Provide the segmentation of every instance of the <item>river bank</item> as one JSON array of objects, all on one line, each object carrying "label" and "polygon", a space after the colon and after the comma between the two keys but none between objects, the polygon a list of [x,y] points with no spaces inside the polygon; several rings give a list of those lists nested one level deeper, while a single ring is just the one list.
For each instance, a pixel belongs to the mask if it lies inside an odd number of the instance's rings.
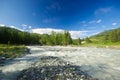
[{"label": "river bank", "polygon": [[75,45],[70,45],[68,46],[75,47],[86,47],[99,48],[104,48],[113,49],[120,50],[120,45],[118,44],[97,44],[89,43],[87,44]]},{"label": "river bank", "polygon": [[0,65],[4,65],[4,62],[8,60],[11,60],[15,58],[24,56],[24,55],[29,53],[29,49],[26,47],[22,45],[17,46],[15,45],[0,45]]}]

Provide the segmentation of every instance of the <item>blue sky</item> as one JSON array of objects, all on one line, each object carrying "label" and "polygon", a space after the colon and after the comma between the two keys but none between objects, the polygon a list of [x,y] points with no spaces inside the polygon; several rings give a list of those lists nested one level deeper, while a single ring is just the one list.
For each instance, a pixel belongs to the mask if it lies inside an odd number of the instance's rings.
[{"label": "blue sky", "polygon": [[9,26],[20,29],[34,32],[41,33],[50,33],[50,31],[54,30],[57,32],[59,32],[65,30],[69,30],[71,33],[73,38],[84,37],[92,35],[100,32],[106,30],[115,28],[120,27],[120,8],[119,3],[120,5],[120,0],[0,0],[0,25],[4,25]]}]

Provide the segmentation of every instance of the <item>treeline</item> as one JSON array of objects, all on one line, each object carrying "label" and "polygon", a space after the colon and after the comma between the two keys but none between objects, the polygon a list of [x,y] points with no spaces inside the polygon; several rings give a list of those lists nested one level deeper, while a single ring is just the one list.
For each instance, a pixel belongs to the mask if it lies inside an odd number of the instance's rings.
[{"label": "treeline", "polygon": [[5,27],[0,27],[0,43],[3,44],[38,44],[39,42],[39,35],[37,34],[32,33],[34,34],[32,34],[27,32],[23,32],[13,28]]},{"label": "treeline", "polygon": [[53,31],[50,35],[48,34],[39,34],[26,32],[20,31],[16,29],[8,27],[0,27],[0,44],[19,44],[32,45],[36,44],[37,45],[74,45],[72,44],[76,45],[80,45],[81,44],[81,40],[80,38],[76,39],[72,39],[71,36],[71,35],[68,31],[64,31],[64,33],[57,33]]},{"label": "treeline", "polygon": [[117,42],[119,42],[120,40],[120,28],[111,30],[108,32],[107,33],[103,38],[104,41]]},{"label": "treeline", "polygon": [[98,39],[100,41],[101,39],[102,43],[106,43],[113,42],[113,43],[116,42],[120,42],[120,28],[118,28],[116,29],[108,30],[96,35],[91,37],[91,39],[95,38],[93,39]]},{"label": "treeline", "polygon": [[40,44],[43,45],[69,45],[73,43],[72,40],[70,33],[68,31],[64,31],[64,33],[55,33],[53,30],[50,35],[46,34],[41,35]]}]

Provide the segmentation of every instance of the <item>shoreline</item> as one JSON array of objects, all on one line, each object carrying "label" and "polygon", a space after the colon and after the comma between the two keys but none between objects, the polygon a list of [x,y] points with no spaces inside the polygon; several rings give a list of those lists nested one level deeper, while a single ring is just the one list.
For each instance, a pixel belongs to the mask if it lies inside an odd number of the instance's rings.
[{"label": "shoreline", "polygon": [[23,47],[19,46],[8,47],[4,46],[5,47],[0,47],[1,51],[0,52],[0,66],[4,66],[5,63],[10,60],[14,60],[13,59],[22,57],[27,54],[30,54],[30,49],[24,46]]},{"label": "shoreline", "polygon": [[63,48],[67,47],[65,48],[70,47],[78,48],[82,47],[85,48],[83,47],[90,48],[100,48],[109,49],[120,50],[120,44],[119,46],[113,45],[108,46],[108,45],[97,46],[96,44],[96,46],[94,45],[91,46],[91,45],[86,46],[82,45],[72,45],[62,46],[56,45],[54,46],[37,46],[40,47],[65,47]]}]

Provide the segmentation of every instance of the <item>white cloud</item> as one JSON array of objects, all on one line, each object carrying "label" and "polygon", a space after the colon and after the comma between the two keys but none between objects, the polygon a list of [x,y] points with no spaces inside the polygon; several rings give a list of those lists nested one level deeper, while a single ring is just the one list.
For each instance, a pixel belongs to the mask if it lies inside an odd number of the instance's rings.
[{"label": "white cloud", "polygon": [[33,28],[31,27],[33,26],[28,26],[29,29]]},{"label": "white cloud", "polygon": [[10,27],[21,31],[25,31],[24,30],[14,26],[9,26]]},{"label": "white cloud", "polygon": [[97,23],[101,23],[102,20],[100,19],[95,22]]},{"label": "white cloud", "polygon": [[22,26],[22,29],[27,30],[27,29],[31,29],[32,27],[32,26],[24,24],[20,25]]},{"label": "white cloud", "polygon": [[[57,29],[47,28],[36,28],[38,29],[34,29],[30,30],[34,33],[43,34],[51,34],[52,31],[54,31],[58,33],[58,32],[63,33],[65,31],[61,29]],[[69,31],[71,34],[71,36],[73,39],[86,37],[87,35],[85,34],[89,31]]]},{"label": "white cloud", "polygon": [[23,24],[20,26],[27,27],[27,25],[25,24]]},{"label": "white cloud", "polygon": [[58,32],[63,32],[65,30],[58,29],[46,28],[35,28],[37,29],[32,29],[33,34],[34,33],[45,34],[49,34],[53,31]]},{"label": "white cloud", "polygon": [[68,31],[70,32],[73,39],[82,38],[87,37],[87,34],[85,34],[89,31]]},{"label": "white cloud", "polygon": [[[21,31],[25,31],[24,30],[14,26],[7,26],[8,27],[16,29]],[[5,27],[6,25],[2,24],[0,24],[1,27]]]},{"label": "white cloud", "polygon": [[96,20],[92,20],[87,23],[91,24],[96,23],[101,23],[103,21],[100,19]]},{"label": "white cloud", "polygon": [[103,7],[105,8],[100,8],[96,10],[94,14],[97,15],[97,14],[106,13],[110,12],[112,9],[112,7]]},{"label": "white cloud", "polygon": [[4,27],[5,25],[4,24],[0,24],[0,26]]},{"label": "white cloud", "polygon": [[117,23],[113,22],[115,23],[112,23],[113,26],[117,25]]}]

